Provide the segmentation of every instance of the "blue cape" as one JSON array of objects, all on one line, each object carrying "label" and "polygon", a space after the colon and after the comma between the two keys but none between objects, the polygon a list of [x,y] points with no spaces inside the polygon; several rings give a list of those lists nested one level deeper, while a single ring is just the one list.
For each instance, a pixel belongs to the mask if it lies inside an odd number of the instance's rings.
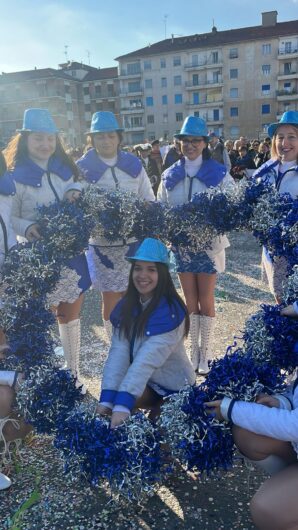
[{"label": "blue cape", "polygon": [[67,181],[73,176],[73,171],[70,166],[66,165],[62,160],[56,157],[52,157],[49,159],[47,171],[39,166],[30,159],[28,158],[25,159],[17,165],[14,169],[10,171],[10,174],[15,181],[22,184],[27,185],[34,187],[40,187],[41,183],[42,177],[46,171],[53,173],[60,177],[63,181]]},{"label": "blue cape", "polygon": [[[223,179],[227,171],[224,165],[220,164],[216,161],[212,159],[204,160],[198,172],[194,177],[199,180],[208,187],[214,187],[218,185]],[[185,167],[185,159],[184,157],[170,167],[163,173],[162,179],[167,190],[171,191],[181,181],[183,181],[186,176]]]},{"label": "blue cape", "polygon": [[9,172],[5,172],[0,179],[0,194],[3,195],[14,195],[16,191],[15,185],[12,178],[10,173]]},{"label": "blue cape", "polygon": [[[185,309],[175,300],[172,306],[169,305],[165,297],[162,297],[159,304],[155,310],[150,316],[145,327],[144,334],[147,336],[153,336],[169,332],[177,328],[183,321],[186,315]],[[122,298],[118,303],[113,310],[110,317],[112,323],[115,328],[119,328],[121,321],[121,312],[124,301]],[[135,308],[134,315],[136,318],[140,312]]]},{"label": "blue cape", "polygon": [[[96,149],[90,149],[84,156],[77,161],[77,165],[83,173],[86,180],[90,183],[96,183],[111,166],[108,165],[99,158]],[[117,161],[114,167],[116,167],[135,179],[142,169],[142,163],[138,158],[130,153],[120,151],[117,158]]]}]

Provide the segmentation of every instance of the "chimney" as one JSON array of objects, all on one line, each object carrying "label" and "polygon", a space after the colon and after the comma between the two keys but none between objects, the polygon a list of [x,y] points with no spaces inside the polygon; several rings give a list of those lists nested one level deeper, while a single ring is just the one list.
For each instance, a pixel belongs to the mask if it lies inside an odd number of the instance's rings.
[{"label": "chimney", "polygon": [[262,15],[262,26],[275,26],[277,22],[277,18],[278,12],[276,11],[271,11],[269,12],[263,12]]},{"label": "chimney", "polygon": [[218,27],[214,26],[212,28],[212,33],[215,34],[217,33],[217,28]]}]

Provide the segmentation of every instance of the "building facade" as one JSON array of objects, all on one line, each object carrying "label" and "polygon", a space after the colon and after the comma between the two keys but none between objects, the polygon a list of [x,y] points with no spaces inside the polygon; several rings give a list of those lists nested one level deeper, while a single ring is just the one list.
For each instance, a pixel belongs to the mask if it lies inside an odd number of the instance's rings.
[{"label": "building facade", "polygon": [[75,62],[71,62],[59,65],[59,69],[46,68],[0,75],[0,142],[4,146],[17,129],[22,127],[23,114],[25,109],[32,107],[49,109],[64,141],[67,146],[79,146],[85,143],[85,132],[90,128],[91,114],[97,110],[111,110],[118,115],[118,76],[117,67],[100,69]]},{"label": "building facade", "polygon": [[262,24],[258,26],[220,32],[214,27],[210,33],[167,39],[117,58],[119,65],[119,83],[120,113],[125,129],[125,142],[132,145],[145,139],[163,138],[168,140],[180,129],[184,118],[188,115],[200,116],[206,120],[208,128],[217,132],[225,138],[237,138],[241,134],[250,138],[266,136],[268,124],[278,119],[285,110],[298,109],[298,20],[280,23],[277,22],[277,11],[262,14]]}]

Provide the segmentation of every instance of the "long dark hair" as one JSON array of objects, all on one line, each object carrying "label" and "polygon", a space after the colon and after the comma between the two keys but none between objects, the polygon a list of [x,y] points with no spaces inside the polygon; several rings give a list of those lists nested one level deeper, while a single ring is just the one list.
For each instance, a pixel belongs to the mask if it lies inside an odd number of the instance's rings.
[{"label": "long dark hair", "polygon": [[[27,141],[28,137],[31,133],[26,131],[21,133],[17,133],[10,141],[7,146],[5,150],[5,154],[8,171],[14,169],[17,165],[21,164],[23,160],[29,156],[28,152]],[[63,161],[66,165],[70,167],[72,171],[74,176],[74,180],[79,180],[79,169],[73,161],[67,154],[64,148],[61,140],[57,134],[56,137],[56,149],[53,155],[57,157]]]},{"label": "long dark hair", "polygon": [[3,154],[1,150],[0,153],[0,179],[1,177],[4,173],[5,173],[7,168],[5,159]]},{"label": "long dark hair", "polygon": [[[189,329],[189,318],[187,309],[185,303],[179,295],[176,290],[168,268],[164,263],[155,262],[158,274],[158,281],[151,300],[146,308],[142,312],[139,293],[134,285],[132,277],[135,265],[135,261],[133,261],[129,276],[128,288],[123,300],[123,304],[121,310],[120,334],[123,334],[126,339],[130,340],[132,333],[133,324],[136,325],[136,336],[143,336],[146,325],[150,316],[159,304],[162,297],[166,299],[169,305],[175,312],[175,301],[185,310],[185,337],[188,333]],[[134,318],[133,314],[135,309],[139,310],[138,316]]]}]

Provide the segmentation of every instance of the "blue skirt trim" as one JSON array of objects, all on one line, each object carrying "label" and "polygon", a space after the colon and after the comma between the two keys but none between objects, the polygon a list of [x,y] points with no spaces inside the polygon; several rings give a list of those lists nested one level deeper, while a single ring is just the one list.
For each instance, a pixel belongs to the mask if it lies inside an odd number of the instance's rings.
[{"label": "blue skirt trim", "polygon": [[78,285],[82,290],[83,293],[90,288],[92,282],[91,281],[86,256],[85,254],[80,254],[67,261],[67,266],[73,270],[75,270],[80,277]]}]

